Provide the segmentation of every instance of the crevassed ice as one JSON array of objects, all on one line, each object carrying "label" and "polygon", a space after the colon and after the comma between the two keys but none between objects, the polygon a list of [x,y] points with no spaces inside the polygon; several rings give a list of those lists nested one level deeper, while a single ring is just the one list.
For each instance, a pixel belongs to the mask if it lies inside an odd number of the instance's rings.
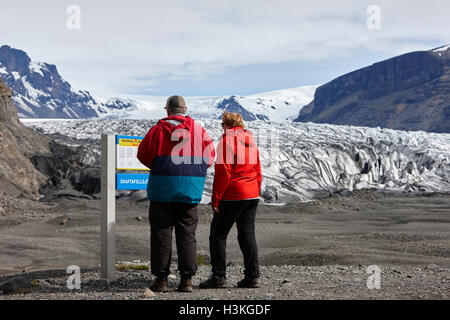
[{"label": "crevassed ice", "polygon": [[[262,192],[263,202],[280,203],[311,200],[321,193],[345,189],[350,191],[369,188],[386,190],[411,191],[450,192],[450,134],[440,134],[420,132],[409,132],[386,129],[329,125],[308,123],[271,123],[260,121],[247,122],[248,127],[253,133],[259,149],[263,174]],[[26,125],[48,134],[59,133],[68,137],[59,141],[63,143],[86,146],[87,150],[84,158],[86,162],[99,164],[100,150],[100,137],[102,133],[108,133],[144,136],[151,127],[155,124],[157,120],[140,120],[115,119],[109,120],[42,121],[38,122],[27,120]],[[196,121],[206,129],[216,146],[222,133],[221,120],[197,119]],[[202,202],[206,203],[210,201],[214,169],[208,171]]]}]

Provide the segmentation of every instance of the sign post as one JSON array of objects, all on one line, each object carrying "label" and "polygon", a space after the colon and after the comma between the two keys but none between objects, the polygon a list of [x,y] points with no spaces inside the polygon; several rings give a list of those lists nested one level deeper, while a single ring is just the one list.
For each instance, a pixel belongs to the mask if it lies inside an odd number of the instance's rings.
[{"label": "sign post", "polygon": [[115,135],[109,134],[104,134],[101,138],[101,223],[101,277],[113,282],[116,278],[115,267],[115,173],[116,167],[115,163],[116,159],[115,154]]},{"label": "sign post", "polygon": [[[101,137],[101,278],[111,281],[116,280],[115,259],[115,221],[116,217],[115,206],[115,194],[116,190],[146,190],[149,177],[148,173],[149,169],[142,165],[137,158],[137,148],[144,137],[130,136],[125,136],[110,134],[103,134]],[[143,174],[129,173],[116,173],[116,170],[147,171]]]}]

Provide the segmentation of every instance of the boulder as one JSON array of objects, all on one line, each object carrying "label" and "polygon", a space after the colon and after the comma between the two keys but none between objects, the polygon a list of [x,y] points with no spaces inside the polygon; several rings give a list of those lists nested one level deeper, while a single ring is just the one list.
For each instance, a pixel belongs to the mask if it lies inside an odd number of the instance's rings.
[{"label": "boulder", "polygon": [[0,283],[0,291],[4,294],[10,293],[21,289],[29,288],[32,286],[31,284],[28,280],[23,277],[15,277]]},{"label": "boulder", "polygon": [[79,184],[75,188],[76,190],[81,191],[87,194],[91,195],[99,193],[101,190],[101,168],[86,168],[81,170],[79,178]]},{"label": "boulder", "polygon": [[116,198],[118,203],[125,202],[138,202],[147,201],[148,199],[146,190],[134,190],[127,193],[121,192],[117,192],[116,194]]}]

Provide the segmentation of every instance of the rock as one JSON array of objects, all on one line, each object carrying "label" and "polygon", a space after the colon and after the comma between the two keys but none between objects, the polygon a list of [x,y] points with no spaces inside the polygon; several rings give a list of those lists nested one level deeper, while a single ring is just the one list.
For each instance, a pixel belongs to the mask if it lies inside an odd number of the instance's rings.
[{"label": "rock", "polygon": [[145,190],[136,190],[125,192],[121,190],[118,194],[117,204],[118,203],[127,202],[137,202],[148,201],[147,195],[147,191]]},{"label": "rock", "polygon": [[168,274],[168,279],[172,280],[176,280],[177,278],[174,274],[170,274],[169,276]]},{"label": "rock", "polygon": [[136,216],[136,220],[141,221],[143,220],[142,216],[138,216],[137,218]]},{"label": "rock", "polygon": [[430,264],[426,266],[426,269],[429,270],[437,270],[439,267],[435,264]]},{"label": "rock", "polygon": [[53,156],[54,155],[33,155],[30,160],[38,171],[49,177],[49,182],[56,186],[60,182],[61,178],[64,174],[67,169],[67,164],[65,164],[63,160]]},{"label": "rock", "polygon": [[267,202],[276,201],[278,198],[277,192],[277,188],[272,186],[269,186],[264,189],[262,196]]},{"label": "rock", "polygon": [[0,213],[1,215],[5,215],[6,214],[4,209],[1,205],[0,208]]},{"label": "rock", "polygon": [[[46,183],[41,185],[39,192],[47,196],[51,196],[65,189],[69,193],[75,190],[91,196],[90,200],[94,194],[98,194],[101,188],[100,179],[100,168],[96,167],[90,167],[84,163],[84,159],[86,152],[85,148],[81,146],[76,147],[72,146],[62,145],[54,141],[50,141],[49,146],[51,153],[50,155],[35,155],[30,158],[36,169],[48,177]],[[45,199],[41,201],[46,201],[49,199]]]},{"label": "rock", "polygon": [[153,291],[148,288],[146,288],[144,292],[144,296],[147,297],[155,297],[156,295]]},{"label": "rock", "polygon": [[86,199],[90,200],[94,199],[92,196],[74,191],[64,190],[57,192],[48,195],[38,200],[41,202],[64,202],[82,199]]},{"label": "rock", "polygon": [[287,284],[291,283],[291,281],[287,279],[284,279],[282,282],[282,284]]},{"label": "rock", "polygon": [[20,289],[30,288],[32,285],[26,278],[22,277],[15,277],[1,283],[0,284],[0,291],[4,294],[13,292]]},{"label": "rock", "polygon": [[87,168],[80,171],[79,184],[74,188],[77,190],[90,195],[96,194],[101,191],[101,172],[100,168]]}]

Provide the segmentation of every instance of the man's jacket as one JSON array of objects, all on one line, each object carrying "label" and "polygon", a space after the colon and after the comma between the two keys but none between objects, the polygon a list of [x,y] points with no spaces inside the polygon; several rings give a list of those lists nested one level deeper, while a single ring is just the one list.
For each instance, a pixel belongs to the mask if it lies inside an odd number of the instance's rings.
[{"label": "man's jacket", "polygon": [[217,149],[217,157],[215,165],[215,173],[211,203],[213,207],[218,207],[221,200],[242,200],[259,198],[262,179],[261,166],[260,167],[259,153],[251,133],[241,127],[235,127],[226,131],[219,143]]},{"label": "man's jacket", "polygon": [[188,116],[174,115],[160,120],[156,125],[151,128],[142,141],[139,147],[137,156],[140,162],[151,169],[147,190],[148,200],[167,203],[172,202],[197,203],[201,201],[207,170],[214,160],[215,154],[214,146],[209,136],[203,128],[195,123],[193,119]]}]

